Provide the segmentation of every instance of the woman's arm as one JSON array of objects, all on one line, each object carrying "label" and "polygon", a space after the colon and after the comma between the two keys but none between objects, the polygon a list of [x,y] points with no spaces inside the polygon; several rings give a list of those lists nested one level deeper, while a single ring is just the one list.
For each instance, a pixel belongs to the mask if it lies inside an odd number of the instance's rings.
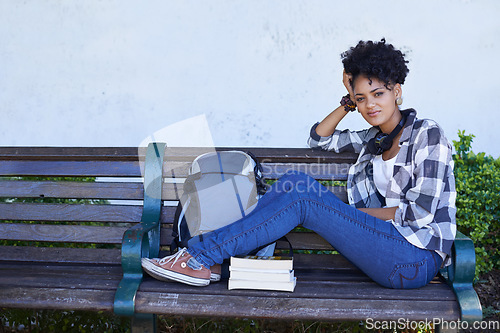
[{"label": "woman's arm", "polygon": [[[331,136],[334,132],[337,126],[340,122],[348,113],[344,110],[344,106],[339,106],[320,122],[316,128],[316,132],[319,136],[326,137]],[[351,97],[353,95],[352,87],[350,83],[352,76],[344,71],[343,74],[343,83]]]},{"label": "woman's arm", "polygon": [[319,136],[326,137],[331,136],[334,132],[337,126],[340,122],[347,114],[344,110],[344,106],[339,106],[320,122],[316,128],[316,132]]},{"label": "woman's arm", "polygon": [[395,220],[395,215],[397,208],[398,207],[388,207],[386,208],[359,208],[359,210],[364,212],[370,215],[385,221],[388,220]]}]

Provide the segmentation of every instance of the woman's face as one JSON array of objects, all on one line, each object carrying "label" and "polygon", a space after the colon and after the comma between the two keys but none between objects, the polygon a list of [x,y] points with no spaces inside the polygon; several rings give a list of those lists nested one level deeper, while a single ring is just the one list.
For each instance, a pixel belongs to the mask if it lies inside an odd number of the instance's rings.
[{"label": "woman's face", "polygon": [[401,84],[390,86],[390,90],[386,87],[385,83],[375,78],[368,78],[360,74],[355,80],[353,89],[355,102],[359,111],[367,122],[373,126],[379,126],[384,133],[390,133],[399,122],[401,118],[401,114],[395,100],[401,96]]}]

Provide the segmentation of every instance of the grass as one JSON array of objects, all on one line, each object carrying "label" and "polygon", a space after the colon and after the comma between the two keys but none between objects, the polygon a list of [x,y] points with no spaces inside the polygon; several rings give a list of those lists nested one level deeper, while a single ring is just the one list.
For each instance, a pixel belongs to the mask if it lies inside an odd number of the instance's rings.
[{"label": "grass", "polygon": [[328,332],[362,332],[360,324],[355,322],[333,323],[312,322],[298,321],[287,322],[275,320],[253,319],[206,319],[194,318],[172,317],[160,317],[160,332],[176,333],[181,332],[195,333],[202,332],[219,332],[223,333],[236,332],[242,333],[251,332],[299,333]]},{"label": "grass", "polygon": [[[250,333],[254,332],[277,333],[317,333],[330,332],[335,333],[354,332],[432,332],[432,330],[418,330],[366,329],[364,321],[354,322],[327,322],[305,321],[286,321],[259,319],[211,318],[192,318],[176,316],[158,316],[158,333],[165,333]],[[116,316],[112,313],[102,312],[68,311],[14,309],[0,309],[0,333],[24,332],[55,333],[63,332],[92,333],[122,333],[130,332],[130,318]]]}]

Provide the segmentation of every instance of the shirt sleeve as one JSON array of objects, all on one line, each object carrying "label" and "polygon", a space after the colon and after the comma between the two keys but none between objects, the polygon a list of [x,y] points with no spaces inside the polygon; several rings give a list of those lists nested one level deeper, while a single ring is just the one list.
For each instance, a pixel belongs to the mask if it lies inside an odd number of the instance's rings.
[{"label": "shirt sleeve", "polygon": [[427,129],[420,132],[412,148],[415,162],[411,181],[408,188],[403,190],[405,194],[396,212],[395,220],[396,224],[403,226],[409,226],[416,235],[420,229],[427,226],[434,221],[436,212],[440,203],[441,198],[446,185],[446,179],[452,166],[452,153],[451,148],[442,131],[436,124],[431,124]]},{"label": "shirt sleeve", "polygon": [[310,136],[308,140],[308,145],[312,148],[319,148],[324,150],[333,151],[337,153],[344,152],[352,152],[359,153],[370,137],[371,129],[361,130],[362,131],[335,130],[333,134],[327,137],[322,137],[317,134],[316,129],[319,124],[318,122],[311,127]]}]

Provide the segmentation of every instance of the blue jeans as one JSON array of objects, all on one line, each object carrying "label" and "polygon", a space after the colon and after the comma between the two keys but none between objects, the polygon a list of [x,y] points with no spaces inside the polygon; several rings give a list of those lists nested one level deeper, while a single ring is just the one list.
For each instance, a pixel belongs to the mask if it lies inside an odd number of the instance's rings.
[{"label": "blue jeans", "polygon": [[392,224],[369,215],[345,203],[314,179],[302,173],[296,172],[289,172],[278,180],[261,199],[255,209],[247,216],[223,228],[204,234],[202,238],[196,237],[189,241],[188,252],[205,267],[209,267],[231,256],[247,254],[255,249],[275,241],[285,235],[297,226],[302,226],[316,232],[331,244],[334,248],[377,283],[388,288],[416,288],[424,286],[435,277],[443,260],[436,252],[415,247],[399,234]]}]

